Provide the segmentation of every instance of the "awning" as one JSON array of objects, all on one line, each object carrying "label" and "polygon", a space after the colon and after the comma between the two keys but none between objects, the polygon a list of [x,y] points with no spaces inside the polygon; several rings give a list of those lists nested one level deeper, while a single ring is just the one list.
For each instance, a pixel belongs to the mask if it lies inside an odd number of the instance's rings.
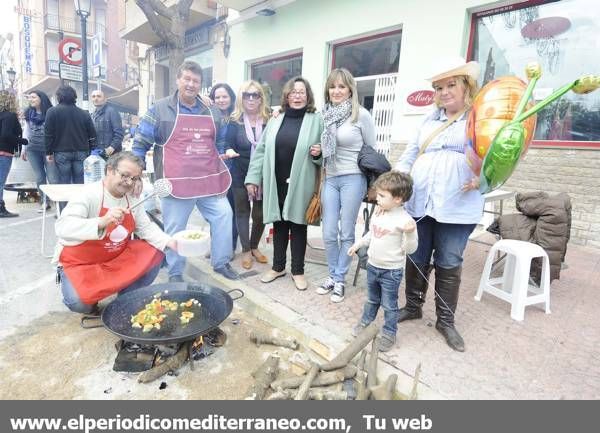
[{"label": "awning", "polygon": [[137,114],[139,109],[139,89],[138,85],[134,85],[121,91],[107,97],[108,102],[109,102],[121,111],[130,113]]},{"label": "awning", "polygon": [[[47,75],[35,84],[24,90],[25,94],[29,93],[34,90],[44,91],[51,99],[55,95],[56,91],[60,85],[60,81],[59,76]],[[121,93],[119,89],[111,85],[101,81],[101,89],[107,97],[107,99],[116,94]],[[88,94],[91,95],[92,91],[97,88],[97,81],[93,80],[89,80],[88,85]],[[82,96],[80,90],[81,86],[80,82],[73,82],[73,87],[77,90],[78,101],[82,100]]]}]

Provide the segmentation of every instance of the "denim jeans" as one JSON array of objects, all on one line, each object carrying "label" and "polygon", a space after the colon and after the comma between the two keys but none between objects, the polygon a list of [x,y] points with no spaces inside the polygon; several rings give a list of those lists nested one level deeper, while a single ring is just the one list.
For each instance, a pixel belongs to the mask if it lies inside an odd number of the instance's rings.
[{"label": "denim jeans", "polygon": [[[224,193],[220,195],[189,199],[180,199],[169,196],[161,200],[164,228],[165,232],[170,235],[186,229],[189,217],[195,206],[210,226],[211,244],[211,263],[214,269],[220,268],[229,263],[232,253],[232,209]],[[171,249],[167,249],[166,256],[169,272],[169,276],[179,276],[183,275],[186,259]]]},{"label": "denim jeans", "polygon": [[0,155],[0,201],[3,201],[3,195],[4,187],[10,171],[13,157]]},{"label": "denim jeans", "polygon": [[[27,158],[29,161],[36,176],[36,183],[38,187],[48,182],[50,184],[58,184],[60,181],[58,172],[55,161],[49,162],[44,151],[32,150],[27,150]],[[43,193],[39,189],[40,195],[43,197]]]},{"label": "denim jeans", "polygon": [[355,241],[355,228],[358,212],[362,201],[365,196],[367,188],[366,178],[361,174],[351,174],[332,177],[326,177],[321,193],[323,236],[330,276],[336,282],[344,282],[346,274],[349,269],[352,258],[346,253]]},{"label": "denim jeans", "polygon": [[395,336],[397,329],[397,325],[399,313],[398,302],[398,290],[402,280],[403,272],[403,268],[393,269],[382,269],[367,263],[367,284],[368,286],[367,299],[365,303],[361,320],[363,324],[367,325],[374,321],[380,306],[384,309],[384,321],[383,332],[388,335]]},{"label": "denim jeans", "polygon": [[418,240],[418,249],[409,257],[417,264],[429,264],[433,253],[434,264],[445,269],[451,269],[462,265],[463,259],[463,253],[467,243],[469,236],[475,228],[476,224],[463,224],[441,223],[426,215],[423,219],[414,218],[417,220]]},{"label": "denim jeans", "polygon": [[54,158],[59,177],[60,183],[65,184],[84,184],[84,179],[83,162],[90,152],[84,151],[62,152],[54,152]]},{"label": "denim jeans", "polygon": [[[61,266],[59,270],[61,282],[61,289],[63,297],[63,302],[71,311],[84,314],[89,313],[93,310],[94,304],[86,304],[82,302],[76,290],[73,286]],[[117,296],[120,296],[126,293],[152,284],[160,270],[160,264],[151,269],[139,279],[120,291]]]}]

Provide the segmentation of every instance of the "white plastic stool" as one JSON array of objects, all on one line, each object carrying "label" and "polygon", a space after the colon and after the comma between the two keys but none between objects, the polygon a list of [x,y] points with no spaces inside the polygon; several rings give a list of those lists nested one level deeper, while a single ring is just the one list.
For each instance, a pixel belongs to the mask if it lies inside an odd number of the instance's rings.
[{"label": "white plastic stool", "polygon": [[[543,248],[535,244],[517,240],[500,240],[493,245],[488,254],[475,300],[480,301],[484,291],[512,304],[511,318],[518,321],[523,321],[525,306],[544,302],[546,315],[550,313],[550,278],[549,259]],[[529,277],[532,258],[541,257],[543,261],[540,284],[539,288],[529,284]],[[491,278],[492,266],[497,252],[506,252],[506,260],[502,277],[498,278]],[[528,295],[530,291],[534,295]]]}]

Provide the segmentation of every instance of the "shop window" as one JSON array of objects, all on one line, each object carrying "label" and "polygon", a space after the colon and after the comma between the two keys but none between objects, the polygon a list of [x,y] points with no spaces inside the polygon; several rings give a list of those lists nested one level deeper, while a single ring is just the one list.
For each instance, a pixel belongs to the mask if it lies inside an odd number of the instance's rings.
[{"label": "shop window", "polygon": [[398,72],[398,68],[400,52],[401,32],[397,31],[341,43],[333,45],[333,68],[346,68],[356,77],[378,75]]},{"label": "shop window", "polygon": [[[469,57],[480,62],[482,69],[480,84],[484,84],[495,78],[510,75],[526,79],[524,70],[527,63],[537,60],[542,67],[542,77],[538,82],[534,96],[536,100],[540,100],[559,88],[584,74],[593,74],[600,70],[600,56],[596,55],[600,47],[598,36],[600,32],[600,11],[597,0],[572,0],[550,1],[532,0],[527,2],[475,13],[473,17]],[[554,146],[600,147],[600,91],[585,95],[578,95],[570,91],[538,113],[533,145]]]},{"label": "shop window", "polygon": [[250,75],[252,80],[255,80],[263,86],[268,102],[270,106],[277,106],[281,104],[282,88],[289,79],[302,74],[302,54],[299,53],[283,57],[274,58],[250,64]]}]

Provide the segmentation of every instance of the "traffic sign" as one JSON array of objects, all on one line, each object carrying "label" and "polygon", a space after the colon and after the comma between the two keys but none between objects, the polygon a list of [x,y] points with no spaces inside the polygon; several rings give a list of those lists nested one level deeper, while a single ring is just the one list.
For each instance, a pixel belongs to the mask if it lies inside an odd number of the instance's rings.
[{"label": "traffic sign", "polygon": [[92,39],[92,66],[98,66],[102,65],[102,33],[98,32]]},{"label": "traffic sign", "polygon": [[66,63],[60,63],[60,75],[62,79],[73,81],[82,81],[82,66],[71,65]]},{"label": "traffic sign", "polygon": [[71,65],[80,65],[82,62],[82,54],[81,43],[79,40],[72,38],[65,38],[60,41],[58,48],[60,57],[62,61],[67,63]]}]

